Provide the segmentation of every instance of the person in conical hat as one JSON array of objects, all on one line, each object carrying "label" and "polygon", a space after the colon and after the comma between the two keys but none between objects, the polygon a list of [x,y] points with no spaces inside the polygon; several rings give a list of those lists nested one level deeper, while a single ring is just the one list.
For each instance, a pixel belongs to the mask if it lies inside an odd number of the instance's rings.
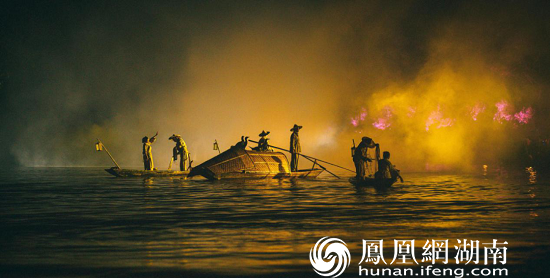
[{"label": "person in conical hat", "polygon": [[149,138],[146,136],[142,138],[143,148],[142,152],[144,165],[144,169],[147,170],[154,170],[153,156],[152,153],[152,146],[151,146],[156,140],[156,136],[158,135],[158,131],[153,137]]},{"label": "person in conical hat", "polygon": [[265,137],[271,133],[269,131],[261,130],[263,131],[259,134],[260,138],[258,142],[258,146],[254,148],[253,149],[253,150],[260,151],[269,151],[268,138]]},{"label": "person in conical hat", "polygon": [[189,153],[186,144],[180,135],[174,134],[168,139],[173,141],[177,144],[176,145],[173,149],[173,159],[176,160],[180,157],[180,171],[185,171],[186,169],[186,163],[188,159],[188,155]]},{"label": "person in conical hat", "polygon": [[291,171],[293,171],[294,172],[298,170],[298,163],[299,153],[301,153],[301,148],[298,135],[299,131],[302,127],[297,125],[298,124],[294,124],[293,128],[290,129],[292,132],[290,139],[290,149],[289,147],[291,154]]}]

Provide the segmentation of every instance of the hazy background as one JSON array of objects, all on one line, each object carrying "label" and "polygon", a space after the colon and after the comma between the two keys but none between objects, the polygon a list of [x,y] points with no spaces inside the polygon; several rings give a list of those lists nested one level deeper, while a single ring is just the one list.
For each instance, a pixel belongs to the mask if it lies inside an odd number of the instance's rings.
[{"label": "hazy background", "polygon": [[[0,156],[3,166],[77,166],[110,165],[107,155],[94,151],[95,139],[99,137],[123,167],[141,166],[141,137],[160,133],[153,149],[156,168],[166,169],[173,145],[167,138],[174,133],[181,134],[187,143],[195,165],[213,156],[212,143],[216,139],[223,150],[234,144],[245,134],[255,138],[264,129],[269,131],[272,145],[288,147],[291,127],[296,123],[304,126],[300,134],[303,152],[352,167],[350,155],[351,141],[367,134],[393,154],[392,161],[404,170],[466,169],[517,153],[527,138],[549,138],[550,12],[546,1],[175,1],[3,1],[0,5],[0,142],[4,149]],[[499,113],[497,103],[504,105]]]}]

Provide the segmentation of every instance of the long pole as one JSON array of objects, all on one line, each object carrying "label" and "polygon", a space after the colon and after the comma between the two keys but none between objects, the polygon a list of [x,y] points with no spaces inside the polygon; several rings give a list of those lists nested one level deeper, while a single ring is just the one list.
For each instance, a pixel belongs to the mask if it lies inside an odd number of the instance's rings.
[{"label": "long pole", "polygon": [[115,160],[104,144],[98,139],[100,138],[97,138],[98,141],[105,150],[109,156],[110,158],[114,163],[117,167],[117,168],[121,169],[121,168]]},{"label": "long pole", "polygon": [[[299,154],[302,156],[306,158],[307,158],[319,161],[342,169],[355,173],[355,171],[349,169],[332,163],[319,159],[309,156],[303,154]],[[289,150],[278,147],[272,145],[268,145],[273,148],[291,153]],[[249,140],[249,142],[258,143],[258,142],[253,140]]]},{"label": "long pole", "polygon": [[340,177],[330,171],[320,164],[316,161],[307,157],[304,157],[315,164],[313,165],[317,164],[320,167],[325,171],[329,173],[335,177],[339,179],[340,179]]}]

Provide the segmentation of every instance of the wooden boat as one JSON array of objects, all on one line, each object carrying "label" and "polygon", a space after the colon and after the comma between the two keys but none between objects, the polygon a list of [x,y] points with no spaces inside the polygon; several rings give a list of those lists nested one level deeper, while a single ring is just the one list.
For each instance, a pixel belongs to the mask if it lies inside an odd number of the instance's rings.
[{"label": "wooden boat", "polygon": [[182,171],[160,170],[139,170],[123,169],[116,167],[110,168],[104,170],[117,177],[138,177],[142,178],[157,177],[179,177],[186,178],[190,171]]},{"label": "wooden boat", "polygon": [[306,178],[315,178],[325,170],[316,168],[300,170],[296,172],[291,172],[287,157],[282,152],[264,152],[249,150],[238,147],[233,147],[228,150],[195,167],[189,173],[188,177],[201,176],[211,180],[230,179],[261,179]]},{"label": "wooden boat", "polygon": [[379,188],[388,188],[392,186],[397,180],[397,178],[387,179],[377,179],[373,177],[368,177],[364,179],[366,180],[357,180],[356,177],[353,177],[349,179],[350,183],[351,183],[357,186],[367,186]]}]

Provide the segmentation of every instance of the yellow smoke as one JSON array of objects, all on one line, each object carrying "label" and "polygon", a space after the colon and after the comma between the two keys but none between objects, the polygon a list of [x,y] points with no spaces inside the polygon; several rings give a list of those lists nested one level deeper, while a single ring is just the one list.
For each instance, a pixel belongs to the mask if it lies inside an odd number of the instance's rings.
[{"label": "yellow smoke", "polygon": [[[54,77],[44,91],[51,103],[36,112],[28,110],[34,120],[19,132],[11,149],[23,165],[103,165],[109,163],[106,157],[92,151],[96,136],[100,137],[122,166],[141,166],[141,138],[159,132],[159,138],[152,148],[157,168],[166,169],[173,145],[167,138],[174,133],[182,135],[188,146],[195,165],[217,154],[211,147],[216,139],[222,149],[227,149],[245,135],[255,139],[262,130],[271,131],[270,138],[273,145],[288,148],[291,127],[296,123],[305,127],[300,131],[303,153],[352,167],[350,149],[353,139],[369,136],[392,154],[392,161],[400,168],[409,170],[466,169],[479,164],[490,164],[511,147],[520,143],[531,125],[508,121],[494,122],[495,102],[508,101],[512,113],[545,99],[538,93],[543,87],[535,82],[527,82],[515,67],[536,49],[522,30],[530,30],[529,26],[509,23],[507,13],[493,13],[490,7],[478,14],[467,5],[439,12],[450,17],[427,16],[426,20],[417,18],[418,10],[431,9],[431,5],[357,1],[328,3],[305,7],[298,4],[259,4],[252,13],[239,8],[220,18],[217,10],[202,13],[193,11],[186,17],[171,9],[158,16],[158,24],[135,33],[145,32],[147,45],[126,38],[119,41],[123,54],[110,52],[103,64],[96,64],[96,57],[105,57],[97,45],[105,45],[102,29],[75,33],[73,45],[81,47],[73,51],[95,54],[78,57],[87,68],[80,79],[72,80],[73,67],[58,68],[59,63],[52,63]],[[520,31],[511,34],[501,31],[502,25],[488,24],[489,19],[499,20]],[[481,108],[474,121],[471,112],[473,107]],[[374,122],[388,126],[383,131],[374,127]],[[43,141],[56,142],[45,148]],[[351,124],[352,118],[358,120],[357,127]],[[119,36],[106,37],[116,42]],[[127,29],[135,28],[132,20]],[[162,33],[167,26],[174,28]]]}]

